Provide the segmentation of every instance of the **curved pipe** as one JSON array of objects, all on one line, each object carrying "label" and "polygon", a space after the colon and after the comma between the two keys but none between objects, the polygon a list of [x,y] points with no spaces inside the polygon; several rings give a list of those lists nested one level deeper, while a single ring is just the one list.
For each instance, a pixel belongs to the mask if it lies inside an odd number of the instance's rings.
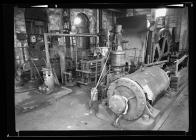
[{"label": "curved pipe", "polygon": [[66,49],[65,46],[58,46],[54,45],[55,47],[54,46],[55,50],[59,56],[60,57],[60,61],[61,75],[62,83],[64,83],[63,78],[63,72],[65,72],[66,68],[65,57],[66,53]]}]

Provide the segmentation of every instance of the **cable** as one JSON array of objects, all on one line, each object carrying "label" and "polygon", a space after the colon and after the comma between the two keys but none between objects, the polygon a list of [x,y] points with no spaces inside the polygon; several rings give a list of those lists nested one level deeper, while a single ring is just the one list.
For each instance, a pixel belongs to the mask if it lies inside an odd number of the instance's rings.
[{"label": "cable", "polygon": [[99,84],[103,73],[107,62],[110,54],[110,50],[107,51],[109,51],[107,56],[106,61],[104,65],[100,76],[96,86],[94,87],[97,88],[98,84]]},{"label": "cable", "polygon": [[[109,51],[107,56],[106,61],[103,67],[101,74],[97,83],[94,89],[98,89],[97,88],[99,84],[103,73],[107,62],[110,54],[110,50],[107,51]],[[94,99],[95,94],[94,93],[91,99]],[[91,104],[91,101],[93,100],[90,100],[89,104]]]},{"label": "cable", "polygon": [[105,77],[106,75],[107,77],[107,73],[109,72],[109,69],[100,81],[101,82]]}]

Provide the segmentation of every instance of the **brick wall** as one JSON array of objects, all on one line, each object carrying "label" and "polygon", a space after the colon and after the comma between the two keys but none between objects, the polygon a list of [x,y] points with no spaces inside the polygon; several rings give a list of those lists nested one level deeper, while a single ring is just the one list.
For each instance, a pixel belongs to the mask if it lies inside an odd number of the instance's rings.
[{"label": "brick wall", "polygon": [[[97,30],[96,19],[97,18],[96,15],[96,9],[70,9],[70,15],[71,25],[73,28],[74,22],[74,20],[77,15],[77,14],[82,13],[84,13],[88,18],[90,24],[89,25],[89,30],[90,34],[96,34]],[[92,36],[90,39],[90,43],[93,44],[95,43],[95,40]]]},{"label": "brick wall", "polygon": [[[89,32],[92,34],[96,34],[97,32],[97,25],[99,21],[97,19],[97,9],[70,9],[71,26],[72,24],[73,26],[74,19],[77,15],[78,13],[82,13],[86,14],[90,22],[89,28]],[[111,30],[112,30],[113,22],[114,22],[113,19],[116,20],[115,19],[115,14],[113,14],[113,18],[112,19],[112,12],[109,11],[105,9],[103,9],[102,14],[102,23],[103,33],[105,33],[106,34],[108,29]],[[92,37],[91,39],[91,43],[94,43]]]},{"label": "brick wall", "polygon": [[63,28],[63,23],[62,19],[63,13],[63,9],[55,8],[48,8],[47,11],[49,24],[48,22],[48,31],[50,32],[56,30],[62,30]]},{"label": "brick wall", "polygon": [[[139,62],[144,62],[144,56],[146,48],[145,49],[146,37],[146,33],[148,32],[134,32],[127,30],[123,32],[123,40],[127,40],[128,42],[129,43],[125,44],[124,48],[126,52],[126,60],[130,65],[132,61],[133,62],[136,64]],[[153,21],[153,11],[150,9],[127,9],[126,12],[126,17],[133,16],[142,15],[146,15],[146,19],[150,20],[148,21]]]},{"label": "brick wall", "polygon": [[70,9],[70,15],[71,25],[74,25],[74,19],[77,15],[79,13],[84,13],[88,18],[90,23],[89,27],[89,31],[91,34],[95,34],[96,32],[96,9]]},{"label": "brick wall", "polygon": [[[25,9],[23,8],[14,8],[14,39],[15,55],[16,61],[19,65],[20,64],[24,63],[22,51],[22,48],[19,47],[22,47],[22,41],[18,40],[17,37],[17,33],[26,33],[25,19],[24,16]],[[27,49],[24,49],[25,59],[28,60],[28,54]],[[28,44],[26,39],[24,42],[24,47],[28,47]]]},{"label": "brick wall", "polygon": [[147,19],[151,21],[153,18],[152,9],[144,8],[146,9],[127,9],[126,11],[126,15],[127,17],[130,16],[142,15],[146,15],[147,17]]},{"label": "brick wall", "polygon": [[[112,30],[113,26],[113,22],[114,22],[112,18],[112,14],[112,12],[104,10],[103,9],[102,16],[102,26],[103,30],[107,33],[108,28],[110,30]],[[114,17],[113,18],[116,18]],[[114,15],[115,16],[114,14],[113,17]]]}]

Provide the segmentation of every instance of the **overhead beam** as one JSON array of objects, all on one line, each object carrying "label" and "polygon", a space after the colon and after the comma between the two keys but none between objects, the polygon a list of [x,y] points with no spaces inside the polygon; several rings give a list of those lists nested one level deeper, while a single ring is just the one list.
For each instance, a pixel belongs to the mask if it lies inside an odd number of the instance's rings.
[{"label": "overhead beam", "polygon": [[113,9],[105,9],[107,10],[120,13],[124,13],[124,11],[123,10]]}]

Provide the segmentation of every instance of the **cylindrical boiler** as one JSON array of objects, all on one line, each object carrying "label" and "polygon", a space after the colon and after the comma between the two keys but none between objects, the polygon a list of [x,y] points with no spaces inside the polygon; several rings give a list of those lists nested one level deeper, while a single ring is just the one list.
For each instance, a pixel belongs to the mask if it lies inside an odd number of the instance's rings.
[{"label": "cylindrical boiler", "polygon": [[127,75],[118,79],[111,83],[108,89],[107,93],[109,104],[109,108],[116,114],[121,115],[119,114],[124,114],[124,119],[129,120],[134,120],[139,118],[143,113],[145,109],[147,100],[145,99],[147,98],[153,102],[160,93],[165,90],[169,87],[169,78],[164,70],[157,66],[152,66],[154,67],[148,67],[143,70],[139,70],[129,75]]},{"label": "cylindrical boiler", "polygon": [[[73,25],[75,25],[77,29],[77,33],[80,34],[88,34],[89,32],[89,20],[87,16],[83,13],[79,13],[79,15],[78,13],[76,19],[80,20]],[[78,57],[79,59],[83,58],[82,59],[87,57],[88,56],[87,51],[87,50],[91,48],[89,48],[90,38],[88,37],[79,37],[77,41],[78,47],[78,52],[81,52],[79,53],[78,53]]]}]

